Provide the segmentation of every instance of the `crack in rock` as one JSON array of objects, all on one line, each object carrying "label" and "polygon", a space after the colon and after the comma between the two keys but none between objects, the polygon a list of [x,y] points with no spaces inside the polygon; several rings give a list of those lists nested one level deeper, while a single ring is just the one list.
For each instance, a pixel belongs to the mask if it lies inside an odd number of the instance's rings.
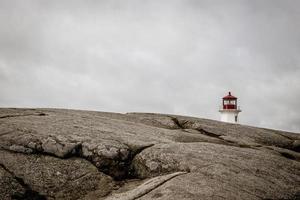
[{"label": "crack in rock", "polygon": [[267,147],[263,147],[269,150],[274,151],[284,157],[288,159],[294,160],[299,162],[300,160],[300,153],[287,149],[271,146],[265,146]]},{"label": "crack in rock", "polygon": [[292,144],[292,146],[291,150],[296,151],[294,152],[299,152],[300,154],[300,140],[294,140]]},{"label": "crack in rock", "polygon": [[7,132],[0,133],[0,137],[5,135],[10,134],[14,132],[14,130],[9,130],[11,131],[5,131]]},{"label": "crack in rock", "polygon": [[35,113],[27,114],[23,114],[9,115],[0,116],[0,119],[7,118],[21,117],[26,116],[45,116],[48,114],[44,113],[40,112],[42,113]]},{"label": "crack in rock", "polygon": [[172,179],[177,176],[185,174],[187,174],[187,172],[176,172],[171,174],[170,174],[153,178],[149,180],[132,190],[122,193],[118,193],[114,194],[111,196],[106,198],[105,200],[134,200],[145,195],[146,194],[157,188],[166,182]]},{"label": "crack in rock", "polygon": [[[214,138],[218,139],[219,141],[217,142],[205,141],[210,143],[221,144],[230,146],[234,146],[244,148],[251,148],[251,146],[249,145],[240,144],[233,141],[227,140],[224,138],[222,138],[226,136],[225,135],[213,133],[214,132],[210,132],[200,127],[193,127],[187,123],[189,122],[185,120],[181,121],[174,117],[169,116],[174,123],[178,126],[180,130],[187,132],[188,132],[187,129],[190,129],[198,132],[203,135]],[[198,140],[197,142],[199,142]],[[202,142],[201,140],[200,142]]]},{"label": "crack in rock", "polygon": [[121,144],[125,146],[123,148],[119,148],[112,146],[98,145],[92,148],[87,144],[83,143],[81,147],[81,152],[79,153],[79,157],[82,157],[88,160],[92,163],[102,172],[112,177],[116,180],[122,180],[130,178],[135,178],[136,174],[131,167],[132,160],[134,159],[136,155],[140,153],[144,150],[154,145],[154,144],[144,146],[136,147],[131,147],[127,145]]},{"label": "crack in rock", "polygon": [[183,122],[183,124],[179,122],[179,120],[177,118],[169,116],[170,118],[178,128],[179,129],[185,129],[184,124]]},{"label": "crack in rock", "polygon": [[116,180],[122,180],[128,178],[134,177],[136,173],[135,173],[130,166],[134,157],[145,149],[150,147],[155,144],[135,145],[128,145],[118,141],[102,141],[98,143],[90,142],[70,141],[69,139],[62,137],[49,136],[44,139],[38,139],[32,143],[32,141],[27,144],[12,144],[8,146],[3,146],[1,147],[7,150],[28,154],[38,154],[51,155],[60,158],[64,158],[77,157],[85,159],[92,163],[92,164],[98,168],[98,170],[112,177]]},{"label": "crack in rock", "polygon": [[32,190],[32,188],[27,184],[26,184],[22,178],[16,176],[13,172],[8,169],[7,168],[7,167],[2,164],[0,164],[0,168],[1,167],[13,177],[25,190],[25,193],[21,194],[16,194],[12,196],[12,199],[32,200],[46,200],[47,198],[43,195],[40,194],[36,191]]},{"label": "crack in rock", "polygon": [[202,128],[195,129],[201,133],[202,134],[208,136],[221,139],[224,140],[223,138],[219,138],[224,135],[217,134],[210,132],[207,131]]}]

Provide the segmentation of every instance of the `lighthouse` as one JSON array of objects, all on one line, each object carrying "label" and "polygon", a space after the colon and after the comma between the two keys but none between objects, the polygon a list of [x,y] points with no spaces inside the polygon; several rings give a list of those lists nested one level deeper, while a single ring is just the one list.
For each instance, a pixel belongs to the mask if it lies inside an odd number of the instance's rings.
[{"label": "lighthouse", "polygon": [[229,92],[228,95],[222,98],[222,103],[221,107],[219,111],[221,114],[221,121],[231,123],[238,123],[238,115],[241,111],[237,104],[237,99],[235,96],[231,95],[231,92]]}]

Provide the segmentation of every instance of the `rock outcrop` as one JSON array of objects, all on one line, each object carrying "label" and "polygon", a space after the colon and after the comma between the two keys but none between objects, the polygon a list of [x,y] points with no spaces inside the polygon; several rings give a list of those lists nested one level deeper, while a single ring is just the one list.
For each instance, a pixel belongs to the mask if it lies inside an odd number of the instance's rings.
[{"label": "rock outcrop", "polygon": [[158,200],[173,199],[186,200],[197,199],[300,199],[300,134],[220,122],[211,120],[188,117],[162,114],[130,113],[125,114],[57,109],[23,109],[1,108],[0,113],[0,199],[71,199],[128,200],[139,199],[143,200],[154,199]]}]

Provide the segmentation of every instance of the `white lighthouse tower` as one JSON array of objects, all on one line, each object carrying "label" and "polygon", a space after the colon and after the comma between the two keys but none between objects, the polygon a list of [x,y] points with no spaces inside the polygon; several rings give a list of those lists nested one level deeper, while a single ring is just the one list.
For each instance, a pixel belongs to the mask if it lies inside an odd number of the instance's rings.
[{"label": "white lighthouse tower", "polygon": [[219,111],[221,114],[221,121],[231,123],[238,123],[238,116],[239,112],[241,112],[240,108],[237,105],[237,98],[231,95],[231,92],[229,92],[229,93],[227,96],[223,97],[222,105]]}]

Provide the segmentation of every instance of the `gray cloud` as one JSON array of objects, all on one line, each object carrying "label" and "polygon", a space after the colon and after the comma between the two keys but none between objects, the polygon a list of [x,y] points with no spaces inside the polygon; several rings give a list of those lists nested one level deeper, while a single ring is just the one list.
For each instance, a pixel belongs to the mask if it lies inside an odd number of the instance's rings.
[{"label": "gray cloud", "polygon": [[0,0],[0,106],[35,107],[58,107],[123,112],[138,111],[183,114],[215,119],[219,119],[218,107],[221,98],[230,89],[238,98],[243,111],[240,116],[241,122],[247,124],[300,132],[300,108],[299,104],[300,92],[300,14],[298,10],[300,2],[296,0],[272,0],[262,1],[256,0],[222,1],[174,0],[160,1],[156,0],[72,1],[28,1]]}]

